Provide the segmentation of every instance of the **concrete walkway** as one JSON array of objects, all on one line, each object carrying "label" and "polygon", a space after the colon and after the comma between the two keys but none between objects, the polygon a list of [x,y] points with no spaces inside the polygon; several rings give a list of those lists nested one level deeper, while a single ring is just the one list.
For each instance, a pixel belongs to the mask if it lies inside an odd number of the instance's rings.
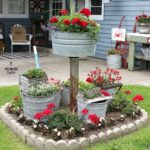
[{"label": "concrete walkway", "polygon": [[[7,85],[13,85],[18,84],[19,74],[20,74],[24,73],[27,69],[32,68],[35,66],[34,62],[34,58],[22,58],[20,59],[16,59],[0,60],[0,86]],[[40,67],[44,70],[45,70],[49,77],[52,77],[58,79],[65,80],[69,78],[69,59],[64,57],[55,56],[51,54],[47,57],[40,57]],[[120,72],[122,76],[122,82],[125,84],[138,84],[148,86],[150,86],[150,70],[146,70],[136,71],[132,72],[124,69],[120,69]],[[79,75],[81,80],[85,80],[87,76],[87,75],[90,71],[95,69],[96,66],[100,66],[102,69],[106,68],[106,61],[94,58],[87,58],[83,59],[80,59],[79,66]],[[13,67],[18,67],[18,72],[17,70],[15,74],[7,74],[5,69],[6,67],[10,67],[10,61],[14,62],[13,63]]]}]

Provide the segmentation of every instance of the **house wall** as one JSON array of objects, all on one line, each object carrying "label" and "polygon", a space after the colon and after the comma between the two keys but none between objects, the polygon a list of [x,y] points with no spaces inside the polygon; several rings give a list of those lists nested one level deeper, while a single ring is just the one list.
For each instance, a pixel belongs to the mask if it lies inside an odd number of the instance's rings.
[{"label": "house wall", "polygon": [[148,0],[113,0],[109,3],[106,3],[104,6],[104,20],[102,21],[97,21],[101,24],[101,28],[98,40],[97,46],[96,53],[95,57],[106,59],[106,57],[107,49],[114,46],[114,42],[111,39],[111,29],[117,27],[118,27],[120,21],[122,16],[124,16],[126,17],[124,21],[123,22],[123,28],[126,28],[127,32],[132,32],[135,21],[135,16],[139,15],[144,9],[144,12],[150,15],[150,1]]},{"label": "house wall", "polygon": [[[11,42],[8,35],[10,32],[10,28],[15,24],[20,24],[24,26],[25,26],[25,27],[27,31],[27,33],[31,33],[31,29],[32,21],[36,19],[40,19],[41,15],[42,15],[47,19],[48,19],[49,13],[50,12],[42,13],[32,13],[30,10],[29,12],[29,18],[22,18],[24,19],[20,18],[0,18],[0,23],[3,23],[5,27],[5,32],[4,32],[6,47],[7,45],[6,50],[8,52],[10,52],[10,46]],[[22,45],[21,50],[19,47],[18,49],[18,46],[14,46],[14,50],[18,50],[20,49],[20,51],[22,51],[28,49],[28,47],[26,46],[23,47]],[[45,2],[45,10],[48,10],[49,8],[49,1],[47,0]]]}]

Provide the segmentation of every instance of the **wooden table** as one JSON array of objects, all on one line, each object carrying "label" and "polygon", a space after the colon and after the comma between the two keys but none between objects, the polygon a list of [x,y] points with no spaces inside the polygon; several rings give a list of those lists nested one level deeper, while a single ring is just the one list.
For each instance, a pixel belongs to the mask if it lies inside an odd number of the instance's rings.
[{"label": "wooden table", "polygon": [[[128,66],[128,70],[132,71],[134,70],[134,66],[135,56],[136,58],[135,53],[135,43],[143,43],[150,44],[150,34],[146,34],[134,33],[128,33],[127,36],[127,40],[129,43],[129,53]],[[141,58],[137,58],[140,59],[147,60],[143,57],[139,57]],[[149,60],[150,62],[150,59]]]}]

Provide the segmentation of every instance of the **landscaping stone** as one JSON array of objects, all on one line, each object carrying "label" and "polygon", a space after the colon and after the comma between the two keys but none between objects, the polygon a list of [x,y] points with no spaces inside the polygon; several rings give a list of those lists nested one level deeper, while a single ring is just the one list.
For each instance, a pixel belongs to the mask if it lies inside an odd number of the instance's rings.
[{"label": "landscaping stone", "polygon": [[89,144],[89,139],[84,137],[82,138],[80,138],[79,141],[81,149],[85,149],[85,148],[89,147],[90,143]]},{"label": "landscaping stone", "polygon": [[80,150],[80,146],[78,142],[76,142],[78,141],[74,139],[69,141],[67,147],[68,145],[69,150]]},{"label": "landscaping stone", "polygon": [[143,125],[143,121],[141,120],[135,120],[134,123],[135,124],[137,129],[141,128]]},{"label": "landscaping stone", "polygon": [[42,137],[38,137],[37,139],[36,137],[35,143],[35,147],[40,150],[43,150],[45,146],[45,141],[47,140]]},{"label": "landscaping stone", "polygon": [[134,132],[136,129],[137,128],[135,124],[131,123],[130,122],[127,126],[128,128],[128,132]]},{"label": "landscaping stone", "polygon": [[27,144],[31,146],[35,146],[35,139],[38,137],[34,134],[29,134],[27,137]]},{"label": "landscaping stone", "polygon": [[116,127],[112,130],[113,132],[113,137],[115,138],[121,136],[121,129],[117,127]]},{"label": "landscaping stone", "polygon": [[44,150],[57,150],[56,146],[56,142],[54,140],[50,139],[45,141],[45,145]]},{"label": "landscaping stone", "polygon": [[128,133],[128,129],[127,125],[122,125],[120,128],[122,136],[123,135],[124,135]]},{"label": "landscaping stone", "polygon": [[27,138],[29,135],[30,134],[28,130],[24,129],[26,130],[22,130],[22,132],[20,132],[20,136],[23,141],[27,143]]},{"label": "landscaping stone", "polygon": [[68,150],[67,143],[67,142],[63,140],[59,140],[61,141],[58,141],[56,145],[57,149],[58,150]]},{"label": "landscaping stone", "polygon": [[114,136],[114,134],[112,130],[108,129],[106,132],[106,135],[107,139],[112,139]]},{"label": "landscaping stone", "polygon": [[92,134],[89,138],[90,144],[94,144],[98,142],[99,141],[99,137],[93,134],[93,136]]},{"label": "landscaping stone", "polygon": [[104,132],[100,132],[98,135],[100,142],[104,142],[106,139],[106,134]]}]

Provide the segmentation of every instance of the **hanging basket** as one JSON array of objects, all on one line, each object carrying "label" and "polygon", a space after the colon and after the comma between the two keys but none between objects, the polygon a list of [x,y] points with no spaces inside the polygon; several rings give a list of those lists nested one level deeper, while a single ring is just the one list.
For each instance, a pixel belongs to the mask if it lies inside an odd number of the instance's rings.
[{"label": "hanging basket", "polygon": [[89,33],[72,33],[68,32],[52,31],[52,42],[53,54],[61,56],[72,57],[81,57],[94,56],[95,54],[96,45],[96,41],[93,38]]}]

